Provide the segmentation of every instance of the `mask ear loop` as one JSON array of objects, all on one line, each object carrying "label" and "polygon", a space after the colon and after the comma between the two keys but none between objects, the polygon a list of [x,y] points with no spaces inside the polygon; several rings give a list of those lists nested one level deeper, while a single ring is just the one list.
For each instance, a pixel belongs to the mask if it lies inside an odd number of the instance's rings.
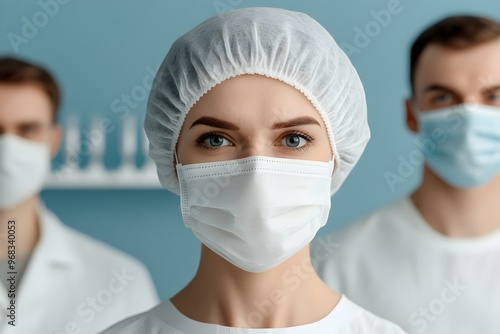
[{"label": "mask ear loop", "polygon": [[179,163],[178,157],[176,152],[176,148],[174,151],[174,156],[175,160],[174,161],[174,165],[178,165]]}]

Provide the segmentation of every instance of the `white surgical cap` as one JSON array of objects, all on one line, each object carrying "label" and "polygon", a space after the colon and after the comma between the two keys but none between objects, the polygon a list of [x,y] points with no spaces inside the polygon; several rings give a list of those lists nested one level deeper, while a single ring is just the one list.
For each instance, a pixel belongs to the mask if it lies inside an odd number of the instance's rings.
[{"label": "white surgical cap", "polygon": [[335,193],[359,159],[370,137],[370,132],[367,121],[366,102],[363,88],[358,75],[348,58],[331,36],[320,24],[306,14],[275,8],[243,8],[229,11],[208,19],[176,40],[170,49],[155,78],[148,102],[145,124],[145,130],[150,142],[150,157],[155,161],[160,182],[165,188],[179,195],[179,185],[174,166],[174,153],[182,125],[188,112],[199,99],[212,88],[227,79],[244,74],[257,74],[280,80],[296,88],[306,96],[319,112],[326,126],[336,165],[332,176],[331,193]]}]

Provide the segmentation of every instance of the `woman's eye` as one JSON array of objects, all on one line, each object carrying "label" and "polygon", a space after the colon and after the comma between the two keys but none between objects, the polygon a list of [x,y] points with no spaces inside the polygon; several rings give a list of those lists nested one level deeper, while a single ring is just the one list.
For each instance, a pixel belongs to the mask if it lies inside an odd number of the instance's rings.
[{"label": "woman's eye", "polygon": [[231,145],[231,144],[227,139],[220,135],[208,135],[203,138],[200,142],[207,146],[212,147],[220,147],[227,146]]},{"label": "woman's eye", "polygon": [[281,142],[282,145],[285,146],[292,148],[298,148],[303,146],[306,145],[309,140],[300,135],[296,134],[292,134],[294,135],[288,135],[283,138]]}]

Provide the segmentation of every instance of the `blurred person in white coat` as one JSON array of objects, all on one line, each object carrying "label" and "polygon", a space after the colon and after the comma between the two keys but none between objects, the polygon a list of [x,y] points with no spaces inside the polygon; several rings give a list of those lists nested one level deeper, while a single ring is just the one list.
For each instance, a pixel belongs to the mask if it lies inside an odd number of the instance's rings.
[{"label": "blurred person in white coat", "polygon": [[60,91],[53,77],[41,67],[12,58],[0,58],[0,234],[1,238],[0,247],[0,334],[25,334],[96,333],[118,320],[146,310],[157,304],[158,298],[152,281],[144,265],[127,255],[62,224],[57,217],[44,206],[39,195],[45,177],[49,171],[51,158],[57,153],[61,140],[60,130],[55,121],[60,99]]},{"label": "blurred person in white coat", "polygon": [[[411,76],[412,96],[406,102],[407,127],[418,136],[420,150],[412,151],[407,164],[425,163],[422,183],[415,192],[376,212],[348,227],[345,231],[318,239],[312,252],[319,274],[329,286],[345,294],[363,307],[397,323],[410,333],[500,334],[500,202],[500,23],[490,19],[468,16],[454,16],[441,20],[421,33],[415,41],[411,50]],[[388,184],[394,187],[404,181],[405,175],[386,174]]]}]

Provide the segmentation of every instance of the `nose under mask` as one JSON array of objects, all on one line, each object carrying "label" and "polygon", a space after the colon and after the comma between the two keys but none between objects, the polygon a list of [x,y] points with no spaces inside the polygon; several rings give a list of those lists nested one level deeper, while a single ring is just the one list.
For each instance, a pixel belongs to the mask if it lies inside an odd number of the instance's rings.
[{"label": "nose under mask", "polygon": [[448,108],[419,112],[420,136],[421,145],[424,149],[424,154],[428,165],[439,177],[452,186],[459,188],[469,188],[478,187],[487,183],[500,173],[500,108],[485,105],[473,104],[463,104]]},{"label": "nose under mask", "polygon": [[183,219],[186,227],[191,228],[198,239],[210,249],[237,267],[250,272],[262,272],[277,266],[292,256],[310,242],[320,228],[326,224],[330,208],[330,186],[334,163],[266,157],[260,156],[253,156],[247,158],[229,161],[184,165],[180,164],[176,166],[181,189],[181,204]]}]

